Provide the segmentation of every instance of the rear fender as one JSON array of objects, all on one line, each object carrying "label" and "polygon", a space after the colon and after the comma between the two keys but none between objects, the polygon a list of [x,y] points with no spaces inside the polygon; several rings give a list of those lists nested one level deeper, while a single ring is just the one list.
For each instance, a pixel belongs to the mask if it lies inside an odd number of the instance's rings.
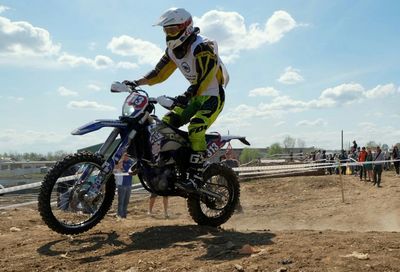
[{"label": "rear fender", "polygon": [[217,152],[219,150],[227,143],[235,139],[240,141],[244,144],[246,145],[250,145],[250,143],[242,136],[229,136],[231,135],[226,136],[222,136],[218,134],[208,134],[207,136],[206,134],[207,144],[207,158],[210,158],[214,156]]},{"label": "rear fender", "polygon": [[221,139],[222,141],[229,142],[234,139],[238,140],[244,144],[250,146],[250,144],[246,139],[244,136],[222,136]]},{"label": "rear fender", "polygon": [[120,128],[122,129],[127,128],[128,125],[126,123],[119,120],[110,120],[102,119],[100,120],[96,120],[88,123],[78,128],[71,132],[72,135],[83,135],[100,129],[104,127],[109,127]]}]

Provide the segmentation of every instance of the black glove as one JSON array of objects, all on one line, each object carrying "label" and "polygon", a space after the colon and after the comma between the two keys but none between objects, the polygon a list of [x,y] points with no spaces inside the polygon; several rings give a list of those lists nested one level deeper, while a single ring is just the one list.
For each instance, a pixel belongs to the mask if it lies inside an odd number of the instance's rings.
[{"label": "black glove", "polygon": [[178,105],[186,106],[188,103],[189,102],[189,98],[183,94],[184,95],[179,95],[175,97],[175,99]]},{"label": "black glove", "polygon": [[122,80],[122,83],[133,88],[136,88],[138,85],[139,87],[139,85],[137,80],[132,81],[128,80],[124,80],[123,82]]},{"label": "black glove", "polygon": [[179,104],[186,106],[192,97],[196,95],[197,90],[192,84],[183,95],[180,95],[175,98]]},{"label": "black glove", "polygon": [[192,86],[189,86],[187,90],[184,94],[184,95],[190,99],[190,98],[194,97],[197,93],[197,89],[199,89],[194,85],[190,85]]}]

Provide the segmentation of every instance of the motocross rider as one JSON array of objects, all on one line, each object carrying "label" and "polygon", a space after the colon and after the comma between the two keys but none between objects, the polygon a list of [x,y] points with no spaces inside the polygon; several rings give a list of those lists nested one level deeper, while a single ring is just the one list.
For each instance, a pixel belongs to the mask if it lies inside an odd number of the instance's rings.
[{"label": "motocross rider", "polygon": [[183,94],[176,97],[178,104],[161,119],[167,124],[176,127],[189,123],[188,130],[191,147],[189,166],[189,179],[176,185],[188,191],[196,190],[198,181],[202,179],[205,152],[207,147],[205,137],[206,131],[216,119],[223,108],[225,97],[224,88],[228,82],[229,77],[224,65],[218,55],[216,42],[198,34],[199,28],[194,28],[191,14],[183,8],[171,8],[163,13],[155,25],[162,26],[165,34],[167,47],[164,54],[154,69],[141,78],[133,81],[126,80],[122,83],[136,87],[140,85],[154,85],[164,81],[178,68],[191,84]]}]

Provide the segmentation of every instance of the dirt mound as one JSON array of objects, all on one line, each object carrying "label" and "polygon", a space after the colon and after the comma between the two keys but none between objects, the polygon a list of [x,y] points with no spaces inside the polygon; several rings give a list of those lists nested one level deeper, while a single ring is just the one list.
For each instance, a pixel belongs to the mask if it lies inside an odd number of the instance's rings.
[{"label": "dirt mound", "polygon": [[[49,230],[40,219],[35,206],[0,211],[0,263],[1,271],[279,271],[364,271],[400,271],[398,261],[400,257],[400,178],[394,176],[393,172],[384,172],[382,188],[373,187],[371,183],[360,182],[356,176],[343,176],[345,203],[342,202],[341,184],[338,176],[298,177],[268,179],[242,183],[242,205],[245,212],[236,214],[220,229],[194,225],[186,210],[185,200],[180,198],[170,198],[170,219],[163,219],[161,199],[157,200],[155,209],[156,215],[151,217],[146,214],[148,201],[144,196],[134,195],[130,204],[128,218],[118,222],[112,210],[101,223],[89,232],[75,236],[60,235]],[[243,249],[251,249],[245,255]]]}]

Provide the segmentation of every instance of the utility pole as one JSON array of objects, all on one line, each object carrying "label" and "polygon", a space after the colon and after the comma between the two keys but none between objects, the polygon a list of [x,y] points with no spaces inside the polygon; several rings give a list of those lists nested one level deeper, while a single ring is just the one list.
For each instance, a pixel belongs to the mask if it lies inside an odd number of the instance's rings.
[{"label": "utility pole", "polygon": [[341,130],[341,150],[345,149],[343,147],[343,130]]}]

